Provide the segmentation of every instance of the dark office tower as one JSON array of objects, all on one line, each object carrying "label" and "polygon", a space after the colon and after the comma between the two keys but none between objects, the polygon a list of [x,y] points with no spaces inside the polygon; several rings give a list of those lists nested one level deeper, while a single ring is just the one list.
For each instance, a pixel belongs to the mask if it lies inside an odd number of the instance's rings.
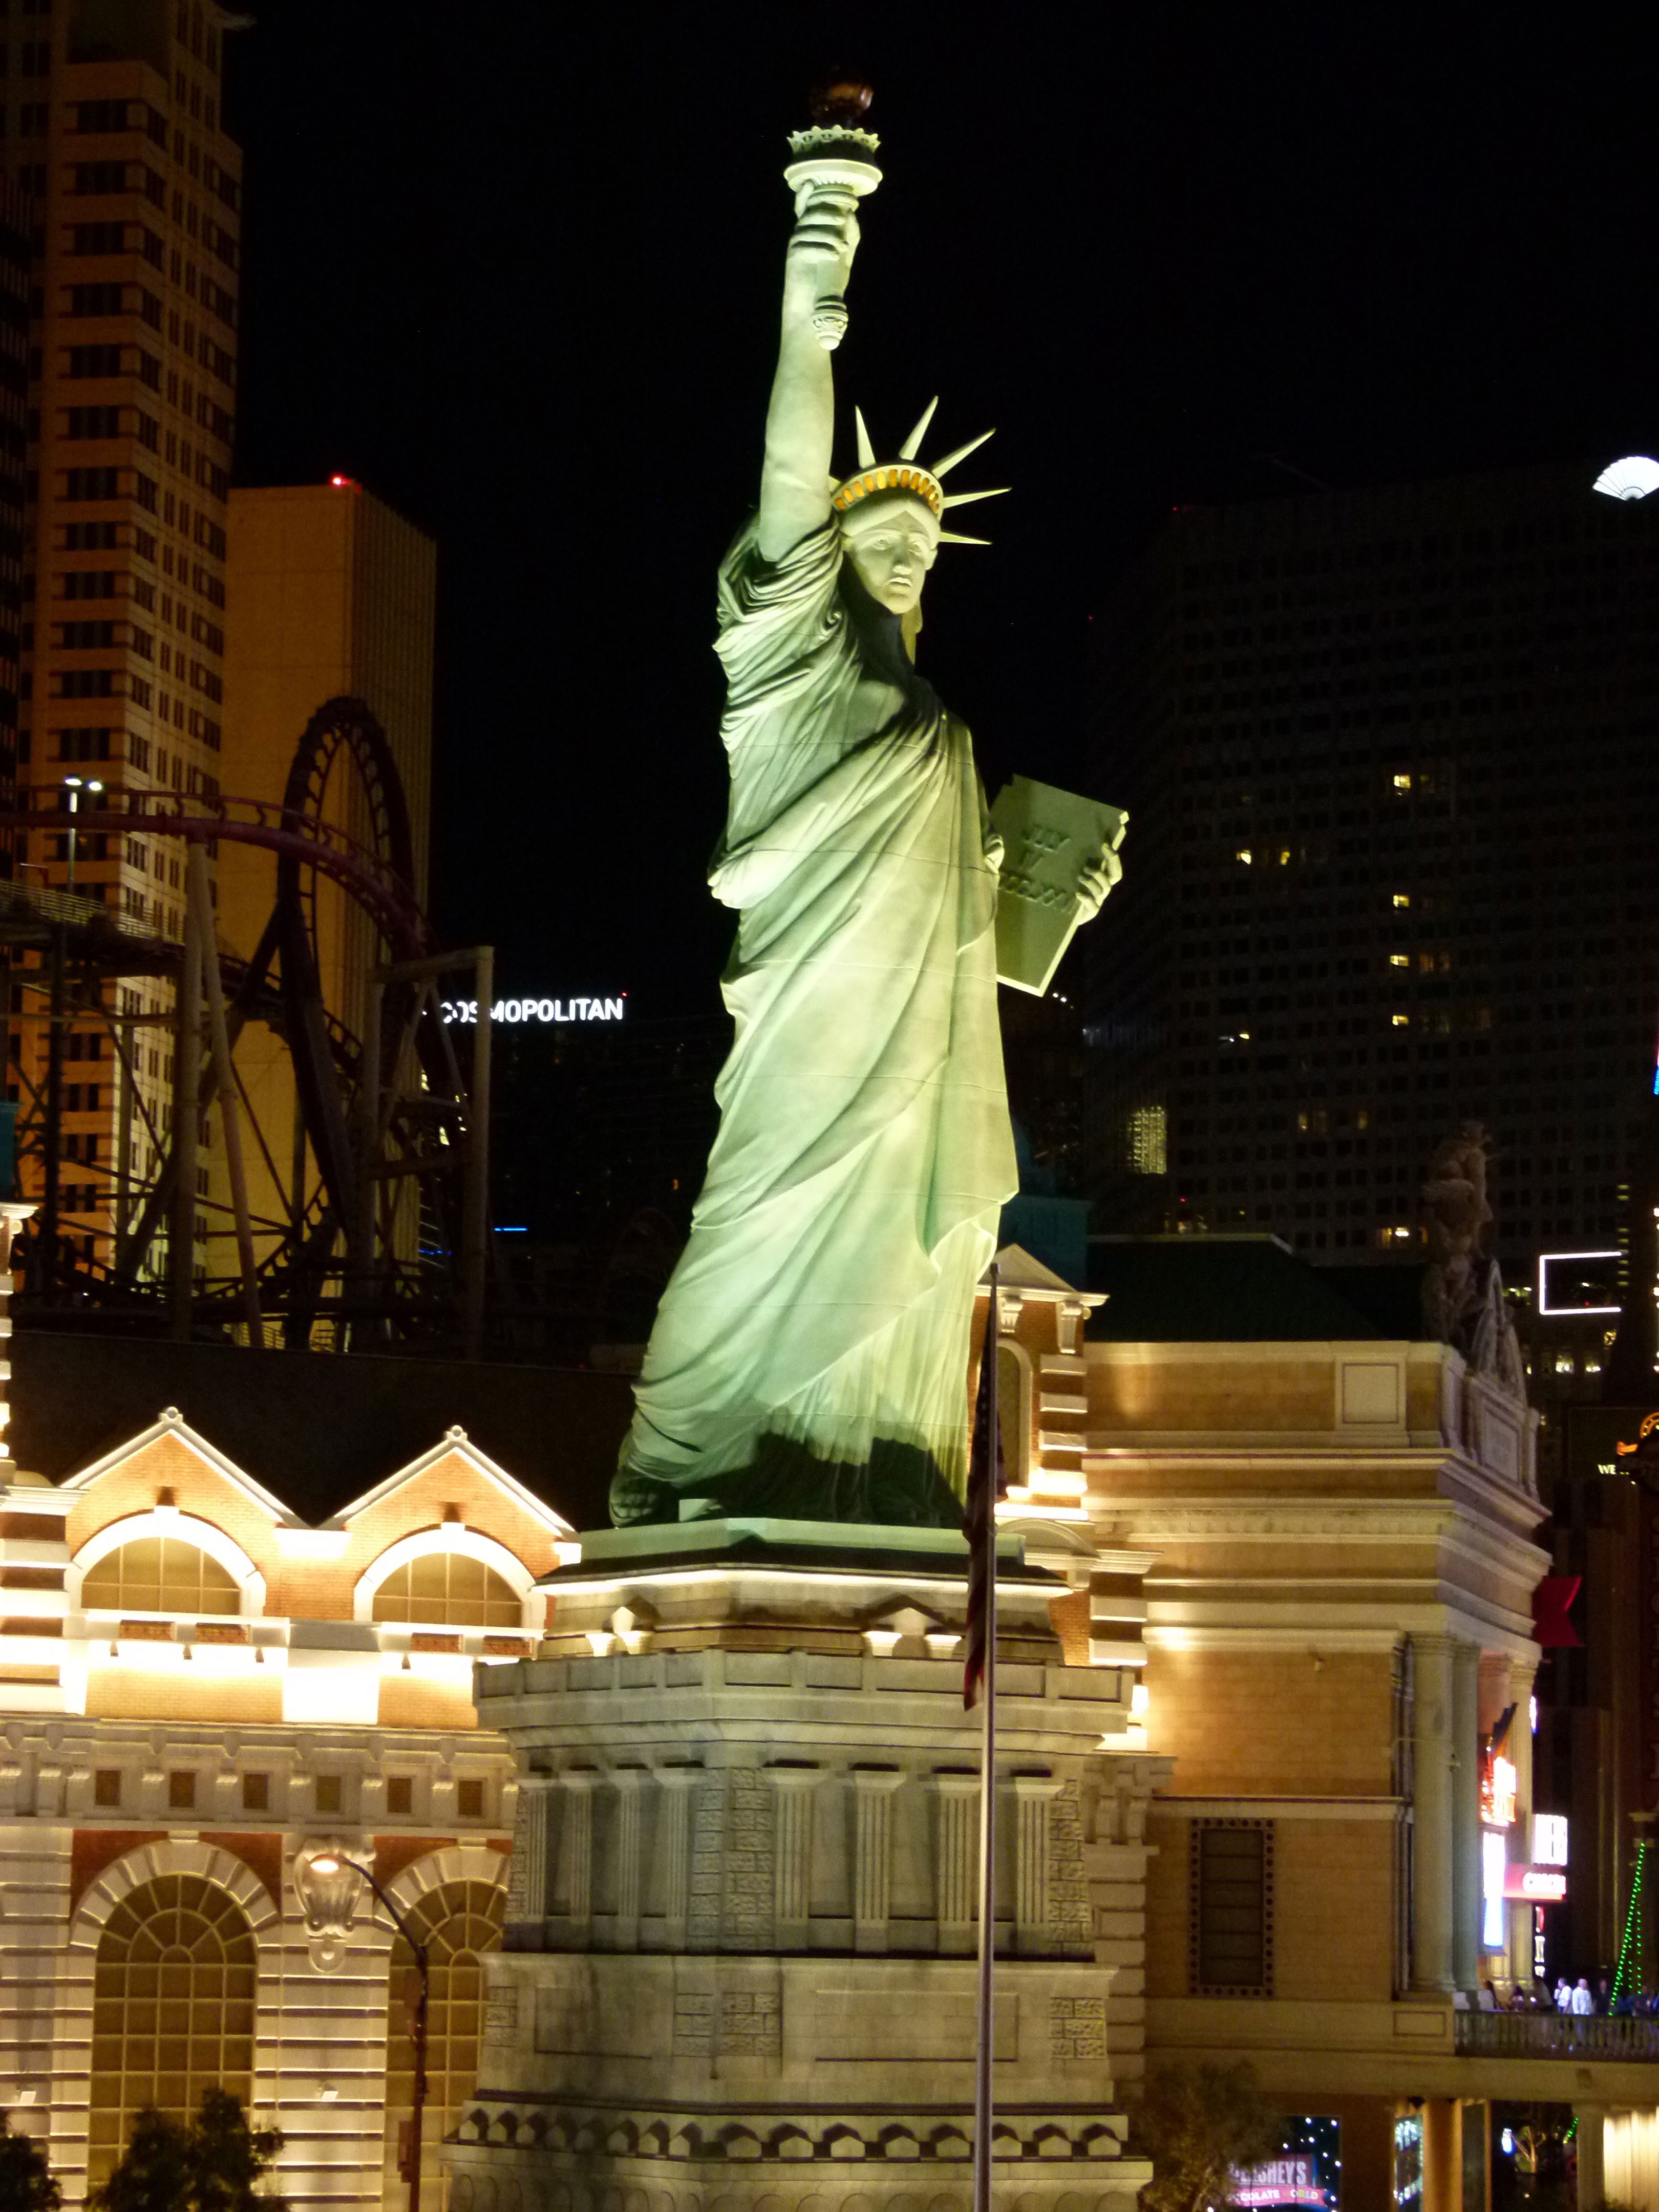
[{"label": "dark office tower", "polygon": [[[203,0],[24,0],[0,15],[0,167],[23,198],[35,259],[33,283],[19,783],[66,800],[69,779],[100,785],[115,801],[160,789],[211,796],[221,787],[227,521],[236,361],[240,160],[220,116],[224,34],[250,19]],[[15,860],[27,884],[100,902],[131,927],[177,937],[181,848],[161,839],[35,830]],[[76,1080],[64,1093],[63,1222],[89,1259],[106,1260],[123,1114],[106,1038],[70,1034],[66,1048],[102,1057],[98,1082]],[[37,1018],[21,1029],[13,1092],[27,1107],[46,1082],[46,1029]],[[125,1013],[152,1021],[171,1006],[171,985],[150,975],[119,986]],[[40,1146],[27,1148],[22,1194],[42,1195]],[[0,550],[0,631],[15,626],[3,598],[8,555]]]},{"label": "dark office tower", "polygon": [[[0,181],[0,810],[15,803],[19,727],[20,657],[23,575],[26,432],[27,416],[31,252],[26,204],[15,191]],[[0,834],[0,878],[13,875],[12,839]]]},{"label": "dark office tower", "polygon": [[1590,465],[1175,513],[1149,546],[1103,624],[1094,787],[1131,810],[1124,883],[1087,939],[1088,1175],[1105,1224],[1276,1231],[1317,1261],[1376,1259],[1417,1251],[1420,1180],[1436,1145],[1467,1118],[1490,1128],[1499,1255],[1513,1281],[1543,1249],[1609,1244],[1653,1073],[1659,941],[1659,500],[1601,495]]}]

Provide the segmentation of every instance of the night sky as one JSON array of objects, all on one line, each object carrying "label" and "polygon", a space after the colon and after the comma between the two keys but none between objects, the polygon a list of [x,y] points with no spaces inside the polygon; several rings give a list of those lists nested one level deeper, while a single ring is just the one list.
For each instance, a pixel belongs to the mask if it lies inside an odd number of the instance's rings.
[{"label": "night sky", "polygon": [[828,64],[868,71],[886,181],[867,208],[838,375],[849,468],[852,398],[885,448],[939,390],[933,452],[997,425],[958,483],[1012,483],[1016,495],[975,511],[994,549],[946,549],[930,583],[922,665],[974,732],[990,788],[1012,768],[1062,782],[1079,775],[1091,609],[1169,507],[1389,477],[1659,448],[1659,40],[1613,27],[1613,11],[1336,7],[974,9],[960,7],[430,4],[425,0],[258,0],[256,27],[229,38],[228,122],[247,156],[238,481],[257,484],[353,474],[438,538],[441,566],[434,909],[447,942],[494,941],[507,990],[629,991],[638,1013],[711,1009],[732,921],[702,885],[725,800],[713,628],[714,564],[755,492],[789,203],[779,173],[811,80]]}]

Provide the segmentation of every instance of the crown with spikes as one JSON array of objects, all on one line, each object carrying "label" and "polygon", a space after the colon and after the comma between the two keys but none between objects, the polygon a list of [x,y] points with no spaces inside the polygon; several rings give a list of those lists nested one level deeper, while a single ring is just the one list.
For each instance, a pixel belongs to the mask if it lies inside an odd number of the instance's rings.
[{"label": "crown with spikes", "polygon": [[[869,496],[892,490],[902,491],[921,501],[941,524],[946,509],[1006,493],[1007,487],[946,494],[941,481],[950,470],[983,444],[994,433],[988,430],[927,467],[915,458],[939,403],[935,396],[901,447],[896,463],[879,465],[860,410],[854,409],[860,467],[851,477],[831,485],[831,507],[838,514],[845,514]],[[940,527],[939,542],[984,545],[990,541]]]}]

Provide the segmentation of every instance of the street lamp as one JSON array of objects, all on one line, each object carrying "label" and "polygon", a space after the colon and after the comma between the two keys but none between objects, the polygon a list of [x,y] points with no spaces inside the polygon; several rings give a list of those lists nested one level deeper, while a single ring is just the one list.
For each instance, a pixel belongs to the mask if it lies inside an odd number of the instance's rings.
[{"label": "street lamp", "polygon": [[81,793],[83,789],[89,794],[101,793],[105,787],[100,780],[85,780],[70,775],[63,780],[68,793],[68,809],[70,818],[67,847],[68,872],[66,886],[70,891],[74,889],[77,845],[76,819]]},{"label": "street lamp", "polygon": [[419,2212],[423,2106],[428,2087],[427,2053],[429,1997],[429,1961],[426,1946],[415,1936],[397,1905],[369,1868],[331,1850],[312,1856],[308,1864],[313,1872],[329,1877],[351,1868],[362,1876],[384,1906],[413,1954],[419,1983],[419,1996],[414,2011],[413,2038],[415,2062],[412,2107],[404,2172],[409,2186],[409,2212]]}]

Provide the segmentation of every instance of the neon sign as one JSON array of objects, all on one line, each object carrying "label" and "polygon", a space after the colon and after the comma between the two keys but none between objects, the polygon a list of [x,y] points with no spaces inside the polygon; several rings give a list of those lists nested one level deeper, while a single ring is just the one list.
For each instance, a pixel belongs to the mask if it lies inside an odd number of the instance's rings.
[{"label": "neon sign", "polygon": [[[621,1021],[625,1018],[626,994],[614,997],[530,998],[505,998],[495,1000],[490,1010],[491,1024],[561,1025],[572,1023]],[[477,1024],[477,1004],[476,999],[441,1002],[444,1024]]]}]

